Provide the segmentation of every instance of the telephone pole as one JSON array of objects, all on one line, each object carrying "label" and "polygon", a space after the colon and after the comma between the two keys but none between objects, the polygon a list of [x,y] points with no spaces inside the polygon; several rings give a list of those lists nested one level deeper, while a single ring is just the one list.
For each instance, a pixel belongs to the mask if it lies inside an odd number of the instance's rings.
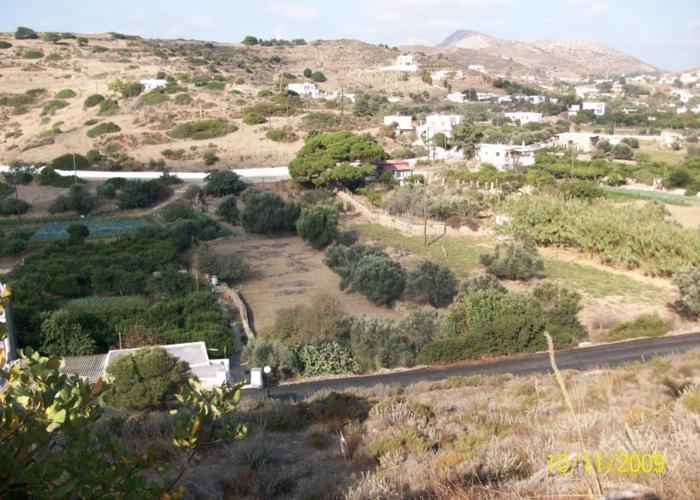
[{"label": "telephone pole", "polygon": [[423,202],[423,210],[424,232],[424,246],[428,246],[427,235],[427,192],[428,176],[427,171],[424,179]]}]

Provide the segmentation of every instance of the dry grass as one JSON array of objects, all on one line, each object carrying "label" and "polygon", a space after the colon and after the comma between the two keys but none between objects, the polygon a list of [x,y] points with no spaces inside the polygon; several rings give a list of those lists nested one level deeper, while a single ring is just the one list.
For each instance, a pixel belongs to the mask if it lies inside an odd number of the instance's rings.
[{"label": "dry grass", "polygon": [[[601,452],[605,458],[617,453],[662,453],[667,467],[664,473],[630,474],[603,471],[599,475],[603,495],[624,491],[655,494],[663,498],[700,498],[700,478],[696,472],[700,457],[700,351],[665,358],[654,358],[645,364],[633,363],[614,370],[562,373],[572,408],[564,403],[560,386],[552,375],[456,377],[440,382],[424,382],[408,387],[380,386],[343,396],[326,392],[316,394],[302,402],[244,400],[239,416],[252,424],[252,433],[242,442],[208,451],[185,478],[190,498],[336,498],[359,499],[390,498],[595,498],[595,482],[582,465],[567,474],[550,473],[548,455]],[[166,419],[158,415],[111,423],[110,430],[127,439],[133,448],[142,452],[148,444],[156,444],[162,457],[176,459],[166,444],[170,430]],[[347,455],[340,454],[340,431],[347,440]]]}]

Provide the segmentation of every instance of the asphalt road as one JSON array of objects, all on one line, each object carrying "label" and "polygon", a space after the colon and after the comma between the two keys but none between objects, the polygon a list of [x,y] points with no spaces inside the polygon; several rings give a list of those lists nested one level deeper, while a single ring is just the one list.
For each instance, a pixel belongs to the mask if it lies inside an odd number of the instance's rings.
[{"label": "asphalt road", "polygon": [[[479,374],[489,375],[507,373],[517,375],[551,372],[547,352],[509,357],[496,360],[467,362],[437,367],[428,367],[383,374],[337,378],[294,383],[271,388],[270,395],[276,398],[301,398],[320,390],[345,390],[355,388],[368,388],[378,384],[391,385],[408,385],[423,381],[433,381],[442,380],[452,376],[467,376]],[[556,361],[560,369],[587,370],[614,366],[635,361],[648,361],[651,357],[682,352],[694,348],[700,348],[700,332],[657,338],[649,338],[596,346],[560,351],[556,352]],[[261,397],[266,395],[266,390],[245,390],[245,397]]]}]

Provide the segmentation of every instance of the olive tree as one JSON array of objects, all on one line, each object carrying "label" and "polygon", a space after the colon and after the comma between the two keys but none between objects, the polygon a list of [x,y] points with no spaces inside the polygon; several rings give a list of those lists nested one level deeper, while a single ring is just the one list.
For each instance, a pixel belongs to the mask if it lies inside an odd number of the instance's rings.
[{"label": "olive tree", "polygon": [[443,307],[449,305],[452,301],[453,297],[457,294],[457,280],[453,272],[448,268],[426,260],[419,263],[414,270],[408,273],[405,294],[406,297],[422,304],[429,304],[434,307]]},{"label": "olive tree", "polygon": [[678,287],[681,297],[681,304],[692,316],[700,316],[700,268],[696,267],[685,267],[677,272],[673,278],[674,284]]},{"label": "olive tree", "polygon": [[303,209],[296,225],[297,232],[301,238],[311,244],[314,248],[319,249],[332,242],[336,237],[338,233],[337,228],[339,212],[337,208],[333,206],[323,204],[319,204],[309,208]]}]

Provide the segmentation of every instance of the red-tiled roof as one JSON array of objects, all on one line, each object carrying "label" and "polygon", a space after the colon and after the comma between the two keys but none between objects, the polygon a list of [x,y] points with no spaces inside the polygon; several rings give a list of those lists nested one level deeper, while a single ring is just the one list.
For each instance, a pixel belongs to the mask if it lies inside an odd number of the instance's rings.
[{"label": "red-tiled roof", "polygon": [[385,170],[395,171],[408,170],[413,170],[413,168],[407,160],[387,160],[378,164],[379,167]]}]

